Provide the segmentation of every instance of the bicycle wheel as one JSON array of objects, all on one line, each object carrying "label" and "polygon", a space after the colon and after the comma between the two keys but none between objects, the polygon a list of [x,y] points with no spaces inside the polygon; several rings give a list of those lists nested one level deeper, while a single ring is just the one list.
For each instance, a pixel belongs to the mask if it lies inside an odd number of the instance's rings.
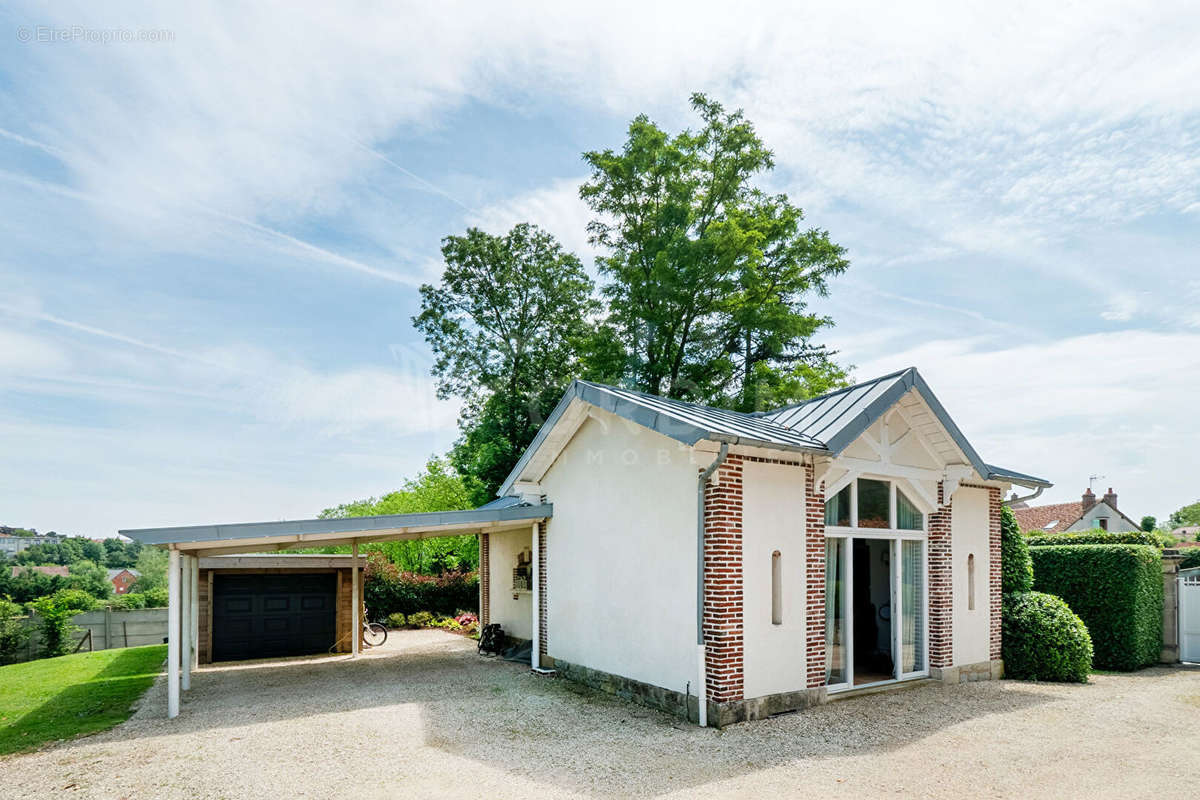
[{"label": "bicycle wheel", "polygon": [[363,638],[366,644],[371,647],[378,647],[385,643],[387,638],[387,631],[386,627],[378,623],[369,623],[363,631]]}]

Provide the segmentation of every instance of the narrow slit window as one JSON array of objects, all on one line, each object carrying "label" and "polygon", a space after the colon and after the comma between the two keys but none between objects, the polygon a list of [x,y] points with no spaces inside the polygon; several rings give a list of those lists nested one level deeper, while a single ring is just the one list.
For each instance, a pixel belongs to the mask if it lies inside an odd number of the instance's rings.
[{"label": "narrow slit window", "polygon": [[975,610],[975,559],[974,554],[969,554],[967,559],[968,585],[968,610]]},{"label": "narrow slit window", "polygon": [[782,579],[781,560],[781,552],[777,550],[772,553],[771,560],[771,609],[772,625],[782,625],[782,590],[781,583]]}]

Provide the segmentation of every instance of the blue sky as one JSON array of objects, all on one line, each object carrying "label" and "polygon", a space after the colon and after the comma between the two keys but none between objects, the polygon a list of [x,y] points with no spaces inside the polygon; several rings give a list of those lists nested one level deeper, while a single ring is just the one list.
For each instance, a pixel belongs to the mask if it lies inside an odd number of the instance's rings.
[{"label": "blue sky", "polygon": [[[852,268],[815,307],[838,322],[823,338],[864,378],[914,363],[986,459],[1055,480],[1048,500],[1074,499],[1096,473],[1131,515],[1164,514],[1200,496],[1200,441],[1194,421],[1200,378],[1200,16],[1183,4],[1088,3],[1059,11],[1011,4],[944,9],[845,3],[790,12],[744,4],[681,7],[610,4],[604,11],[496,4],[257,4],[254,9],[70,2],[6,6],[0,18],[0,224],[0,522],[104,536],[121,527],[308,517],[335,503],[391,490],[454,439],[457,405],[435,400],[427,350],[411,328],[419,284],[438,275],[440,238],[475,224],[497,232],[526,219],[548,228],[590,262],[579,188],[582,150],[620,146],[627,121],[642,111],[673,130],[691,123],[686,97],[697,89],[745,110],[778,157],[768,188],[786,192],[851,253]],[[112,31],[156,33],[157,41],[96,41]]]}]

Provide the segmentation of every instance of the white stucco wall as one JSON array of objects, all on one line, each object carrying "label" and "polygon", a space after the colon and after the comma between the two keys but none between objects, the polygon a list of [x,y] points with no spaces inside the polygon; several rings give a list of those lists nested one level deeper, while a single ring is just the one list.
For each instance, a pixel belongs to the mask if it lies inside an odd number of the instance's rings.
[{"label": "white stucco wall", "polygon": [[[806,684],[805,573],[805,505],[803,468],[751,462],[743,466],[743,531],[744,695],[749,698],[804,689]],[[782,622],[778,625],[772,623],[772,555],[778,549],[781,557],[781,576]]]},{"label": "white stucco wall", "polygon": [[581,427],[541,481],[542,490],[555,509],[547,531],[548,569],[548,652],[551,657],[682,692],[690,680],[694,694],[696,678],[696,489],[699,464],[692,462],[691,450],[666,437],[597,409]]},{"label": "white stucco wall", "polygon": [[[953,598],[953,665],[971,664],[990,660],[990,604],[988,587],[990,570],[989,513],[989,497],[986,489],[963,487],[957,490],[952,498],[951,515]],[[975,590],[975,609],[969,610],[968,581],[968,557],[974,554]]]},{"label": "white stucco wall", "polygon": [[531,538],[532,525],[529,529],[493,532],[489,536],[490,623],[499,623],[508,635],[524,639],[532,639],[532,591],[516,592],[512,590],[513,576],[518,554],[523,550],[531,547]]}]

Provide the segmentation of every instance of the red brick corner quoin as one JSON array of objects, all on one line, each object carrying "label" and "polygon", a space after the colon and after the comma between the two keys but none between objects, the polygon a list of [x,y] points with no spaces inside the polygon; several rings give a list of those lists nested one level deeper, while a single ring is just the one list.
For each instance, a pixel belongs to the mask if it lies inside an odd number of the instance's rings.
[{"label": "red brick corner quoin", "polygon": [[805,527],[806,573],[807,592],[806,601],[806,642],[807,688],[818,688],[825,685],[827,668],[826,657],[826,619],[825,596],[826,573],[825,505],[824,482],[818,488],[814,479],[815,467],[810,465],[806,470],[805,485],[806,511]]},{"label": "red brick corner quoin", "polygon": [[705,592],[703,615],[703,636],[706,648],[707,694],[710,702],[720,703],[742,700],[744,693],[743,669],[744,665],[743,594],[742,558],[743,460],[741,456],[730,454],[709,481],[705,489],[705,540],[704,555]]}]

